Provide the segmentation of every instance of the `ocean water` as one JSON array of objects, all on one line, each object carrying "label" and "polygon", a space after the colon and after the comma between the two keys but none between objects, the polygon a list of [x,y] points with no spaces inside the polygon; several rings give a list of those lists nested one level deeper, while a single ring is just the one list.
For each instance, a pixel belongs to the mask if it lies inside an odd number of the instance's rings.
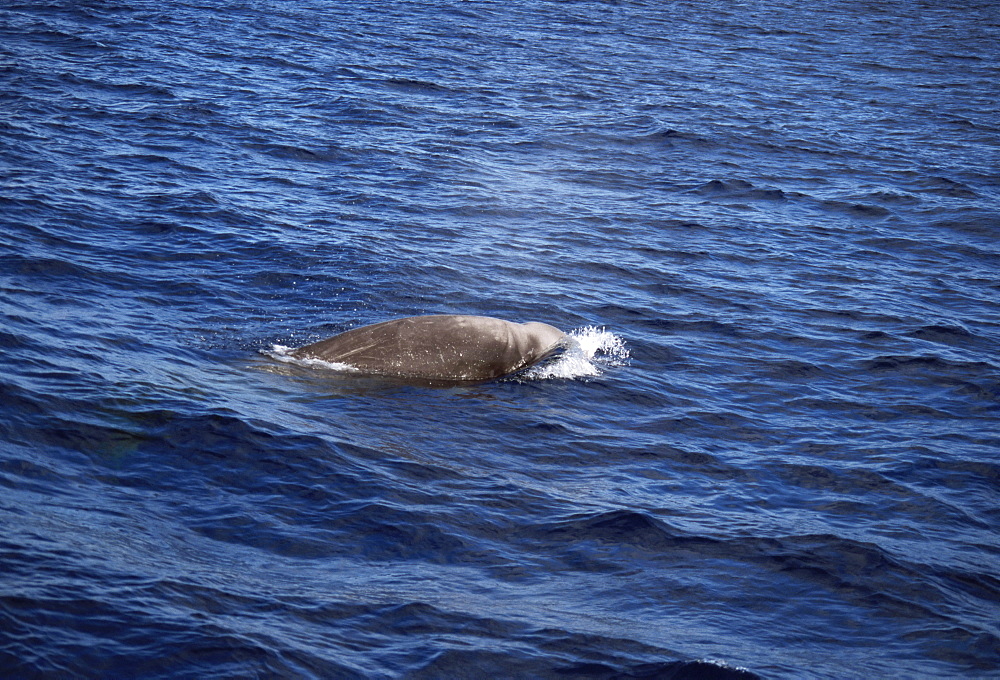
[{"label": "ocean water", "polygon": [[[748,678],[1000,678],[1000,6],[993,2],[724,1],[437,2],[4,0],[0,7],[0,668],[3,678]],[[554,324],[578,337],[580,352],[518,379],[444,386],[344,374],[281,362],[277,353],[359,325],[432,312],[478,314]]]}]

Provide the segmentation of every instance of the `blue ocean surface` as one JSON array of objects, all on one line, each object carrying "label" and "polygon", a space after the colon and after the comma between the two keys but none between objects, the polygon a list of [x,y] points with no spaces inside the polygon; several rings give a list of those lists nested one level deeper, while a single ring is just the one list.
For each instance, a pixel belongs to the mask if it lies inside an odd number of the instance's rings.
[{"label": "blue ocean surface", "polygon": [[[328,0],[3,0],[0,10],[0,676],[7,678],[1000,678],[1000,5],[994,2],[794,0],[332,2]],[[286,351],[360,325],[419,314],[470,314],[553,324],[576,337],[581,351],[514,378],[443,385],[343,373],[282,360]]]}]

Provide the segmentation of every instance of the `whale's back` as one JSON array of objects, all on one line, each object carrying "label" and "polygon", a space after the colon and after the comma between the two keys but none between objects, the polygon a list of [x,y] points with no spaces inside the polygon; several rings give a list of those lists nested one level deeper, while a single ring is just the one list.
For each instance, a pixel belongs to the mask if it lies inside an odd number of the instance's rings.
[{"label": "whale's back", "polygon": [[543,358],[562,336],[562,332],[544,324],[518,324],[490,317],[459,315],[430,315],[392,320],[350,330],[328,339],[295,350],[291,355],[301,358],[312,358],[349,365],[363,372],[387,375],[450,380],[488,380],[519,370]]}]

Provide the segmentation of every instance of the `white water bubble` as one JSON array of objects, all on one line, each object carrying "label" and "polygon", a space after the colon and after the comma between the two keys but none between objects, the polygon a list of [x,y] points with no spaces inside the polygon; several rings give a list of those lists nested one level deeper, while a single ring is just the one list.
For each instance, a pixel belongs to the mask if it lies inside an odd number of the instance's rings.
[{"label": "white water bubble", "polygon": [[587,378],[601,375],[604,368],[628,365],[629,353],[623,338],[603,328],[588,326],[568,332],[565,349],[552,360],[543,362],[519,374],[518,378],[532,380],[556,378]]}]

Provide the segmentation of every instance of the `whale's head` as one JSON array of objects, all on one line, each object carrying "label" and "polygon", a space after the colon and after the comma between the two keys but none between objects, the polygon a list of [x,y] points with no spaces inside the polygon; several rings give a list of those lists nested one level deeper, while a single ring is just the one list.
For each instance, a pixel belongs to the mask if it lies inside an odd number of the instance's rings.
[{"label": "whale's head", "polygon": [[523,340],[522,353],[529,358],[528,363],[533,363],[549,355],[560,347],[566,336],[564,332],[553,326],[539,322],[527,322],[520,325],[523,332]]}]

